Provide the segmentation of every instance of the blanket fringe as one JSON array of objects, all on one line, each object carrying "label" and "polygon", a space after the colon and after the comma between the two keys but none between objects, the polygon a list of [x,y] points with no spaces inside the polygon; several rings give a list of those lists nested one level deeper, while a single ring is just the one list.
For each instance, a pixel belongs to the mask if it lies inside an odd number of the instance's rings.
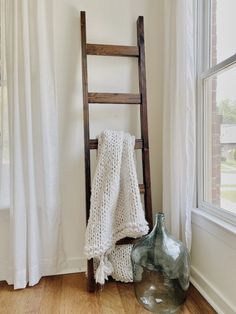
[{"label": "blanket fringe", "polygon": [[95,279],[97,284],[98,283],[104,286],[105,280],[108,280],[108,276],[113,272],[113,267],[111,263],[106,255],[102,255],[99,259],[100,259],[100,262],[95,274]]}]

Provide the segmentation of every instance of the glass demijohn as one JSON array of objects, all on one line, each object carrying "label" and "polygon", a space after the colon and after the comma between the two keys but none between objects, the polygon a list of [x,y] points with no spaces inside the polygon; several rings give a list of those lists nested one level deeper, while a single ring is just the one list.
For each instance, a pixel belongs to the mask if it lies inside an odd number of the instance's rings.
[{"label": "glass demijohn", "polygon": [[187,249],[183,244],[168,233],[165,227],[164,216],[163,212],[156,214],[156,223],[151,233],[141,238],[134,246],[131,255],[133,271],[133,278],[136,297],[141,304],[148,310],[157,313],[176,313],[180,305],[184,302],[189,285],[190,267],[190,257]]}]

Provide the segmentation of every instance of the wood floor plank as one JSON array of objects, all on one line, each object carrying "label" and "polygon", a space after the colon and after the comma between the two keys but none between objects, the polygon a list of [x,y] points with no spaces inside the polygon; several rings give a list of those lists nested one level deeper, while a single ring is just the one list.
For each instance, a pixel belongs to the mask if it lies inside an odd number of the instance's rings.
[{"label": "wood floor plank", "polygon": [[58,275],[59,276],[54,276],[46,277],[40,280],[44,282],[44,287],[38,312],[38,313],[43,314],[53,314],[60,313],[61,301],[62,287],[63,277]]},{"label": "wood floor plank", "polygon": [[120,314],[124,314],[126,313],[123,307],[122,301],[121,300],[116,282],[112,281],[105,284],[103,289],[100,291],[99,295],[100,303],[101,307],[100,310],[102,314],[114,314],[118,313]]},{"label": "wood floor plank", "polygon": [[187,307],[190,311],[190,313],[202,314],[202,309],[204,309],[204,314],[217,314],[217,313],[208,303],[195,288],[191,285],[188,292],[188,297],[186,301],[186,305]]},{"label": "wood floor plank", "polygon": [[186,305],[186,303],[185,303],[180,307],[179,314],[194,314],[190,312]]},{"label": "wood floor plank", "polygon": [[[87,293],[86,277],[84,273],[71,274],[46,277],[42,278],[38,284],[33,287],[28,287],[25,289],[14,291],[12,286],[8,286],[5,282],[0,282],[0,314],[114,314],[143,314],[150,313],[143,308],[136,300],[132,284],[117,283],[113,281],[106,283],[102,291],[98,291],[94,293]],[[181,308],[178,314],[217,314],[214,310],[194,287],[190,286],[186,302]]]},{"label": "wood floor plank", "polygon": [[62,292],[61,301],[61,308],[59,313],[62,314],[70,313],[73,314],[83,314],[87,313],[89,314],[100,313],[100,306],[101,308],[98,292],[92,293],[87,293],[87,285],[86,278],[84,273],[76,274],[64,275],[63,278]]},{"label": "wood floor plank", "polygon": [[28,287],[24,289],[14,290],[12,286],[8,286],[5,282],[0,284],[0,314],[18,314],[33,313],[37,313],[40,305],[42,294],[44,290],[44,279],[40,283],[33,287]]},{"label": "wood floor plank", "polygon": [[144,309],[138,302],[134,295],[134,289],[132,284],[117,283],[117,287],[119,292],[125,313],[145,314],[150,313],[150,312]]}]

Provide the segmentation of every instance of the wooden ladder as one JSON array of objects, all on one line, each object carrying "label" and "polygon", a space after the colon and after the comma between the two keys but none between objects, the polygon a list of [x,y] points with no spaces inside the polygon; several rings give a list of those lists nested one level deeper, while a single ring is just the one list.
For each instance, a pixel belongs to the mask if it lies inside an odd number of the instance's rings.
[{"label": "wooden ladder", "polygon": [[[82,73],[83,95],[83,108],[84,130],[85,171],[86,201],[86,219],[88,223],[90,208],[91,182],[90,151],[92,149],[97,149],[98,143],[97,139],[90,139],[89,116],[89,104],[131,104],[140,105],[141,139],[136,139],[135,144],[135,149],[142,149],[143,184],[139,184],[140,191],[144,196],[145,216],[151,229],[153,225],[152,212],[151,189],[149,153],[148,129],[147,108],[146,85],[145,60],[144,37],[144,30],[143,17],[139,15],[137,22],[137,46],[106,45],[102,44],[88,44],[86,38],[86,13],[81,10],[81,38],[82,60]],[[112,56],[118,56],[138,58],[139,78],[139,94],[121,93],[104,93],[88,92],[87,55]],[[93,292],[96,288],[94,277],[93,260],[89,259],[87,267],[87,285],[88,291]],[[119,244],[124,244],[133,243],[135,239],[125,238],[116,243]]]}]

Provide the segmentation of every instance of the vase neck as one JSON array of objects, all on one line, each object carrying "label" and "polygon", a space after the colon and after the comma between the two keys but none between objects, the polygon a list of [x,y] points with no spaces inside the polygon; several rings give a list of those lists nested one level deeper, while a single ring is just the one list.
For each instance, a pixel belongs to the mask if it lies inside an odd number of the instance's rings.
[{"label": "vase neck", "polygon": [[162,234],[166,232],[165,221],[165,217],[163,213],[157,213],[155,216],[155,225],[153,230],[155,234]]}]

